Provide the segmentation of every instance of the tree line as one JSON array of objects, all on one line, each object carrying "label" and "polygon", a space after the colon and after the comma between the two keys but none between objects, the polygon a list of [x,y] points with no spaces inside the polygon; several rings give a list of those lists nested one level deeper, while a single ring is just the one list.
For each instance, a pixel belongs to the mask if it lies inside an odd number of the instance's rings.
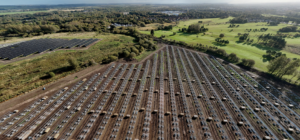
[{"label": "tree line", "polygon": [[263,34],[259,36],[257,42],[266,46],[272,47],[278,49],[282,49],[286,46],[286,42],[284,38],[280,36],[268,34]]}]

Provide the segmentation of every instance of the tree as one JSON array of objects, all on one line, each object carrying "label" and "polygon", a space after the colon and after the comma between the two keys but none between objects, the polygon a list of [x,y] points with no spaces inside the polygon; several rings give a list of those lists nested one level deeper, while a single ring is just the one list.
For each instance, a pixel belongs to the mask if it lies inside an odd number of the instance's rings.
[{"label": "tree", "polygon": [[76,70],[80,67],[78,61],[77,63],[77,59],[76,59],[72,57],[68,59],[68,63],[70,64],[71,68]]},{"label": "tree", "polygon": [[132,47],[131,50],[131,52],[134,52],[135,54],[139,54],[139,50],[134,47]]},{"label": "tree", "polygon": [[294,78],[299,76],[300,75],[300,71],[296,70],[293,74],[293,75],[290,79],[290,80]]},{"label": "tree", "polygon": [[130,52],[129,51],[125,50],[124,50],[122,54],[122,56],[127,58],[128,56],[129,58]]},{"label": "tree", "polygon": [[255,61],[251,59],[242,59],[242,60],[241,64],[247,67],[251,67],[250,68],[254,66],[255,65]]},{"label": "tree", "polygon": [[50,78],[51,78],[55,77],[55,73],[53,72],[49,72],[48,74]]},{"label": "tree", "polygon": [[285,66],[284,68],[279,70],[277,74],[281,79],[284,75],[291,75],[297,70],[300,65],[300,59],[296,59],[298,60],[294,60],[285,65]]},{"label": "tree", "polygon": [[173,35],[176,35],[176,32],[173,32]]},{"label": "tree", "polygon": [[112,62],[118,60],[118,57],[114,56],[115,55],[112,55],[108,56],[108,57],[111,63]]},{"label": "tree", "polygon": [[241,64],[245,66],[248,66],[248,61],[246,59],[242,59],[242,60]]},{"label": "tree", "polygon": [[274,59],[273,61],[272,59],[267,67],[269,72],[272,74],[275,72],[277,72],[279,70],[284,68],[289,62],[288,58],[285,56],[283,55],[279,57]]},{"label": "tree", "polygon": [[102,63],[106,64],[117,60],[119,58],[113,55],[109,55],[109,56],[103,59],[102,62]]},{"label": "tree", "polygon": [[218,49],[217,48],[216,53],[224,57],[227,57],[227,54],[225,50],[223,49]]},{"label": "tree", "polygon": [[251,59],[248,59],[248,67],[253,67],[255,65],[255,61]]},{"label": "tree", "polygon": [[296,26],[286,26],[288,27],[284,27],[280,29],[279,28],[279,32],[296,32],[296,31],[298,27]]},{"label": "tree", "polygon": [[222,38],[224,37],[224,34],[220,34],[219,37]]},{"label": "tree", "polygon": [[191,26],[190,24],[187,30],[187,32],[192,33],[198,33],[196,34],[208,31],[208,28],[203,27],[205,26],[201,26],[198,24],[192,24]]},{"label": "tree", "polygon": [[239,60],[239,59],[235,53],[232,53],[228,55],[227,59],[233,62],[238,62]]},{"label": "tree", "polygon": [[141,22],[140,25],[142,27],[146,27],[145,23],[143,22]]},{"label": "tree", "polygon": [[139,49],[139,51],[140,53],[144,51],[145,50],[144,47],[141,46]]},{"label": "tree", "polygon": [[154,31],[155,30],[151,29],[151,35],[154,36]]}]

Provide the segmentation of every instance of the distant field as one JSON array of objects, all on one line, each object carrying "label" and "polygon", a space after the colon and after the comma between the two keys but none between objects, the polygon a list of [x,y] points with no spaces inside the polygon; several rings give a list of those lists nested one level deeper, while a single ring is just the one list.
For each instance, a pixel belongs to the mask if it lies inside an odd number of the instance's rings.
[{"label": "distant field", "polygon": [[[253,29],[268,28],[268,31],[264,32],[249,32],[251,39],[254,39],[254,43],[257,41],[256,36],[263,34],[271,33],[272,34],[276,34],[279,29],[288,25],[284,24],[280,24],[277,26],[268,26],[266,22],[240,24],[237,24],[241,26],[237,28],[228,28],[229,24],[226,24],[232,17],[225,19],[214,18],[208,19],[195,19],[186,21],[182,21],[170,31],[158,30],[160,31],[155,31],[155,36],[160,37],[161,35],[165,35],[167,39],[177,40],[178,41],[183,41],[190,44],[202,44],[210,46],[214,46],[215,39],[219,37],[220,33],[224,33],[226,35],[223,39],[231,41],[228,45],[224,46],[217,46],[223,49],[228,53],[235,53],[241,58],[252,59],[256,61],[255,67],[259,70],[263,71],[267,71],[266,65],[267,66],[269,61],[264,60],[262,56],[265,54],[266,50],[276,50],[273,48],[250,45],[242,43],[238,43],[238,33],[249,33],[244,29]],[[192,34],[179,32],[178,29],[184,28],[188,28],[189,25],[196,23],[199,21],[203,21],[203,25],[210,30],[204,35],[202,33],[198,34]],[[300,50],[300,38],[286,38],[287,45],[293,45],[297,47],[292,49]],[[281,50],[281,52],[285,54],[290,58],[299,58],[300,60],[300,55],[299,55],[286,51],[290,49]],[[150,31],[140,31],[141,33],[150,34]],[[176,35],[173,35],[173,32],[176,32]],[[292,35],[296,33],[294,33],[288,33]],[[229,30],[233,29],[233,31]]]},{"label": "distant field", "polygon": [[42,12],[49,12],[45,10],[46,11],[35,11],[21,12],[12,12],[0,13],[0,15],[4,15],[15,14],[32,14]]}]

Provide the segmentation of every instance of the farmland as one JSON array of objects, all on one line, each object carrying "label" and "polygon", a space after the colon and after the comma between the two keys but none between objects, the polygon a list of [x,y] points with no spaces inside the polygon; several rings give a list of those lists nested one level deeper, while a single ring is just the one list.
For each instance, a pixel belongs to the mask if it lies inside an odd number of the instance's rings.
[{"label": "farmland", "polygon": [[54,91],[41,98],[33,101],[24,106],[12,108],[0,114],[0,139],[6,140],[13,139],[32,139],[36,140],[53,139],[83,139],[87,140],[96,139],[144,139],[180,139],[184,140],[191,139],[225,139],[229,140],[238,139],[300,139],[300,117],[299,96],[287,89],[273,85],[262,79],[229,64],[222,63],[219,59],[192,51],[173,46],[165,46],[161,50],[151,56],[141,63],[112,63],[97,70],[88,76],[80,79],[75,83]]},{"label": "farmland", "polygon": [[[269,47],[256,44],[258,35],[270,33],[275,35],[279,29],[291,25],[285,24],[280,24],[277,26],[270,26],[265,22],[238,24],[240,26],[236,28],[228,28],[230,24],[225,22],[227,22],[234,17],[231,17],[223,19],[218,18],[204,19],[196,19],[181,21],[171,30],[161,30],[155,31],[154,36],[159,37],[163,35],[167,36],[164,38],[179,41],[183,41],[189,44],[200,44],[211,46],[216,46],[220,48],[225,50],[228,54],[232,53],[236,53],[239,58],[251,59],[255,60],[255,68],[261,71],[267,71],[266,67],[270,62],[263,58],[263,55],[266,54],[266,50],[274,50],[279,51],[286,55],[289,58],[300,58],[299,54],[300,42],[298,38],[290,37],[284,38],[287,42],[287,46],[294,46],[292,47],[287,47],[283,50],[279,50]],[[198,23],[198,21],[202,21],[204,26],[210,30],[204,34],[194,34],[179,32],[179,29],[186,28],[192,24]],[[254,43],[250,44],[237,42],[239,41],[238,33],[248,33],[247,29],[259,29],[262,28],[268,28],[268,30],[264,32],[249,32],[251,39],[254,39]],[[231,41],[226,45],[219,45],[215,43],[215,39],[218,38],[221,33],[225,35],[222,39]],[[147,31],[143,29],[149,29],[157,27],[150,23],[149,27],[145,27],[140,29],[140,33],[150,34],[150,30]],[[284,33],[286,34],[293,35],[297,33],[297,32]],[[177,35],[172,35],[174,31]],[[292,77],[286,76],[287,79]]]}]

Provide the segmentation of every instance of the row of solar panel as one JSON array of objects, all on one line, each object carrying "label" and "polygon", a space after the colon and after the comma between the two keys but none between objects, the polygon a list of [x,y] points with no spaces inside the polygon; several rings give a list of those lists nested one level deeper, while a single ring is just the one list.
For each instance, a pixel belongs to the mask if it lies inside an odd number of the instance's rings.
[{"label": "row of solar panel", "polygon": [[93,43],[99,40],[97,39],[74,39],[70,40],[62,39],[35,39],[37,40],[32,40],[24,42],[18,44],[0,48],[0,58],[5,59],[11,59],[22,56],[27,56],[31,54],[38,53],[40,53],[48,50],[51,51],[55,49],[66,49],[74,47],[83,47],[88,46]]}]

